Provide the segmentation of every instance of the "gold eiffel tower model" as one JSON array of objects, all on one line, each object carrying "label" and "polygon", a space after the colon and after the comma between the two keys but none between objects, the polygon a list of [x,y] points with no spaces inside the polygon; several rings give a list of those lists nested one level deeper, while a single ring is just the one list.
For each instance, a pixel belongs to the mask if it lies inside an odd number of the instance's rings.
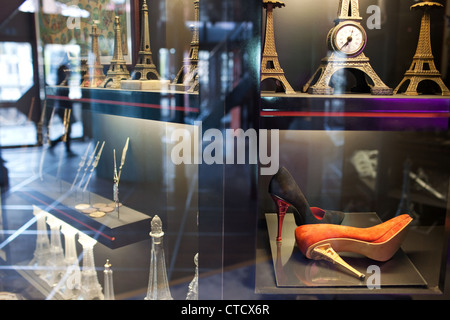
[{"label": "gold eiffel tower model", "polygon": [[189,56],[184,59],[183,64],[174,80],[171,84],[184,87],[188,89],[188,92],[198,91],[198,65],[199,57],[198,59],[199,43],[199,31],[198,27],[199,19],[199,0],[195,0],[194,3],[195,21],[195,25],[192,27],[193,35],[190,45],[190,49]]},{"label": "gold eiffel tower model", "polygon": [[280,65],[276,49],[274,32],[273,15],[273,9],[285,7],[284,1],[276,0],[263,0],[263,6],[266,10],[266,24],[264,46],[261,65],[261,83],[267,79],[271,79],[275,80],[276,86],[276,92],[284,92],[287,94],[294,94],[295,92],[287,80],[283,70]]},{"label": "gold eiffel tower model", "polygon": [[116,15],[115,20],[115,25],[114,30],[115,34],[114,51],[113,57],[110,63],[110,66],[105,78],[105,79],[100,86],[104,88],[109,88],[120,89],[121,85],[120,83],[122,80],[126,80],[130,78],[130,75],[128,70],[123,56],[121,36],[120,21],[120,17]]},{"label": "gold eiffel tower model", "polygon": [[160,76],[155,65],[153,61],[150,43],[149,21],[148,14],[148,7],[146,1],[147,0],[143,0],[141,11],[141,30],[140,49],[138,53],[138,63],[135,65],[133,79],[136,80],[159,80]]},{"label": "gold eiffel tower model", "polygon": [[125,80],[121,81],[121,88],[131,90],[159,90],[168,88],[170,81],[168,80],[162,80],[153,61],[150,43],[150,32],[149,25],[148,6],[146,0],[143,0],[141,9],[140,44],[140,48],[138,54],[138,60],[135,66],[130,80]]},{"label": "gold eiffel tower model", "polygon": [[436,68],[431,46],[431,24],[430,9],[438,7],[443,7],[443,5],[439,3],[430,1],[424,1],[411,6],[411,9],[423,9],[424,13],[421,20],[421,25],[417,49],[410,67],[405,73],[404,77],[395,90],[394,93],[399,93],[408,82],[409,83],[404,94],[407,95],[419,95],[418,88],[421,81],[428,80],[434,82],[439,86],[443,95],[450,95],[450,92],[442,80],[440,72]]},{"label": "gold eiffel tower model", "polygon": [[[347,70],[351,72],[355,77],[357,84],[353,90],[356,92],[370,91],[373,95],[393,95],[393,90],[385,85],[373,69],[370,63],[370,59],[363,52],[366,45],[367,37],[366,33],[361,23],[362,18],[359,12],[359,0],[339,0],[338,17],[335,22],[336,25],[331,29],[327,37],[328,46],[331,53],[321,61],[321,64],[317,70],[303,88],[303,92],[320,95],[336,93],[334,88],[330,86],[333,75],[340,71]],[[339,38],[339,34],[346,29],[350,29],[353,33],[349,33],[341,38],[347,41],[344,45],[338,44]],[[357,38],[353,32],[359,33],[359,47],[350,53],[343,50],[349,48],[356,43]]]},{"label": "gold eiffel tower model", "polygon": [[88,59],[88,64],[87,71],[85,75],[81,87],[98,87],[105,79],[105,75],[103,71],[103,66],[100,61],[100,57],[98,43],[98,39],[99,35],[97,31],[97,25],[95,22],[92,26],[91,39],[91,55]]}]

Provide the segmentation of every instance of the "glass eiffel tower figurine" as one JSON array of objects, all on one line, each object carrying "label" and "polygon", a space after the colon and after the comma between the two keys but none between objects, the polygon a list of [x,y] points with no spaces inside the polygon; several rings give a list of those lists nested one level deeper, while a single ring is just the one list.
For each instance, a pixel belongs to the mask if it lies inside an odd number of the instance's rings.
[{"label": "glass eiffel tower figurine", "polygon": [[162,221],[156,214],[151,221],[151,230],[150,235],[152,238],[151,259],[150,264],[149,280],[147,294],[144,300],[171,300],[173,299],[171,295],[167,277],[167,272],[166,268],[163,244],[163,239],[164,233],[162,230]]},{"label": "glass eiffel tower figurine", "polygon": [[113,283],[113,273],[109,259],[107,259],[105,264],[104,267],[104,300],[115,300],[114,290]]},{"label": "glass eiffel tower figurine", "polygon": [[50,254],[49,258],[47,262],[47,266],[48,270],[44,276],[44,280],[51,286],[57,285],[65,271],[66,267],[62,245],[61,240],[61,234],[60,230],[61,226],[61,221],[50,215],[47,215],[47,223],[51,229],[50,246]]},{"label": "glass eiffel tower figurine", "polygon": [[76,248],[76,242],[75,238],[78,232],[76,229],[65,223],[61,224],[61,231],[64,236],[65,242],[65,264],[67,265],[67,269],[63,278],[65,280],[62,286],[59,290],[65,299],[73,299],[77,298],[80,292],[81,286],[81,272],[77,255]]},{"label": "glass eiffel tower figurine", "polygon": [[198,253],[194,256],[195,270],[195,275],[193,279],[190,283],[189,285],[189,289],[186,298],[186,300],[198,300]]},{"label": "glass eiffel tower figurine", "polygon": [[46,222],[46,212],[35,206],[33,206],[33,213],[36,218],[37,227],[37,231],[36,246],[33,257],[29,264],[31,266],[34,268],[34,271],[37,275],[42,276],[45,274],[45,266],[50,256],[50,244]]},{"label": "glass eiffel tower figurine", "polygon": [[80,234],[78,241],[82,245],[83,249],[83,265],[81,273],[81,292],[78,298],[80,300],[103,300],[104,298],[101,285],[99,283],[95,266],[93,247],[97,242],[96,240],[84,234]]}]

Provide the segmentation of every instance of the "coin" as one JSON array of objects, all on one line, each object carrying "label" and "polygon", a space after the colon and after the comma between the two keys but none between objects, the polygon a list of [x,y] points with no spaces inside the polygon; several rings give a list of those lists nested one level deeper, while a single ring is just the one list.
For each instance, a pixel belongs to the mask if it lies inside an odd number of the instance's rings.
[{"label": "coin", "polygon": [[75,209],[80,210],[84,210],[90,208],[90,205],[88,204],[77,204],[75,207]]},{"label": "coin", "polygon": [[103,207],[98,209],[98,210],[106,213],[111,212],[115,210],[115,208],[107,206]]},{"label": "coin", "polygon": [[[115,207],[116,205],[116,203],[114,202],[112,202],[107,205],[110,207]],[[121,207],[122,205],[122,203],[119,203],[118,206]]]},{"label": "coin", "polygon": [[89,214],[94,212],[98,210],[95,208],[88,208],[86,209],[81,210],[82,213]]},{"label": "coin", "polygon": [[96,211],[94,212],[89,214],[90,217],[96,218],[100,218],[106,215],[105,214],[105,213],[100,211]]},{"label": "coin", "polygon": [[92,205],[94,206],[92,207],[97,208],[101,208],[106,206],[106,203],[96,203]]}]

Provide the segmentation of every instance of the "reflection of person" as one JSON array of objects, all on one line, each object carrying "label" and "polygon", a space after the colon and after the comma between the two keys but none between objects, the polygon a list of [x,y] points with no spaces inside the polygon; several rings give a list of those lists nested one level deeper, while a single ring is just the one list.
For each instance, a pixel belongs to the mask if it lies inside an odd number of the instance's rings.
[{"label": "reflection of person", "polygon": [[[64,141],[65,143],[66,151],[68,154],[72,154],[71,147],[71,131],[73,120],[73,116],[71,116],[72,102],[66,101],[64,106],[60,105],[55,106],[56,110],[55,114],[57,114],[60,118],[62,123],[65,124],[65,132],[61,136],[54,140],[50,140],[50,148],[52,148],[58,144],[59,142]],[[67,66],[63,64],[58,68],[57,73],[57,83],[60,85],[68,85],[63,83],[70,77],[70,73]],[[59,101],[60,104],[63,101]]]},{"label": "reflection of person", "polygon": [[1,147],[0,150],[0,189],[1,193],[5,192],[7,190],[9,183],[8,175],[8,171],[4,164],[4,162],[5,162],[1,156]]}]

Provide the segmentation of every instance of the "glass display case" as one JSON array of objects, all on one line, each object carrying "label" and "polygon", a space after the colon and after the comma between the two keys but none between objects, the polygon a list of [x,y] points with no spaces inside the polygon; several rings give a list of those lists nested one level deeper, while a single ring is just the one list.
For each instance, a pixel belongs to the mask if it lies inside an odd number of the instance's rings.
[{"label": "glass display case", "polygon": [[[325,6],[305,2],[292,3],[267,9],[266,32],[275,31],[277,58],[284,76],[280,84],[264,80],[261,95],[260,128],[279,130],[279,163],[289,174],[283,172],[281,177],[259,176],[260,225],[258,255],[260,259],[269,257],[271,263],[256,269],[256,292],[271,294],[392,294],[410,295],[444,294],[448,236],[446,225],[448,210],[448,129],[449,103],[446,77],[448,60],[446,40],[448,27],[444,18],[446,10],[442,4],[422,2],[389,1],[327,1]],[[373,254],[376,250],[382,251],[399,237],[393,237],[383,245],[373,245],[366,237],[375,232],[371,227],[395,221],[405,213],[412,218],[398,252],[386,261]],[[315,227],[308,229],[308,238],[302,237],[294,217],[304,210],[302,206],[312,206],[312,224],[341,211],[346,215],[334,233]],[[310,253],[319,245],[311,244],[311,233],[316,233],[321,245],[330,245],[338,252]],[[299,39],[293,40],[292,30],[301,30]],[[287,211],[284,224],[276,219]],[[348,226],[357,228],[355,234],[349,233]],[[292,201],[280,201],[280,193]],[[275,57],[268,47],[267,57]],[[273,75],[273,68],[267,67],[266,72]],[[274,273],[274,277],[266,276],[269,271]],[[308,246],[308,254],[302,246]]]},{"label": "glass display case", "polygon": [[0,292],[5,299],[56,300],[275,300],[338,298],[369,296],[377,298],[446,298],[449,205],[450,113],[447,1],[328,0],[324,1],[234,0],[144,0],[54,1],[11,1],[9,18],[1,22],[1,58],[8,62],[10,74],[18,74],[13,96],[1,92],[2,127],[0,131],[1,156],[3,160],[0,230]]}]

